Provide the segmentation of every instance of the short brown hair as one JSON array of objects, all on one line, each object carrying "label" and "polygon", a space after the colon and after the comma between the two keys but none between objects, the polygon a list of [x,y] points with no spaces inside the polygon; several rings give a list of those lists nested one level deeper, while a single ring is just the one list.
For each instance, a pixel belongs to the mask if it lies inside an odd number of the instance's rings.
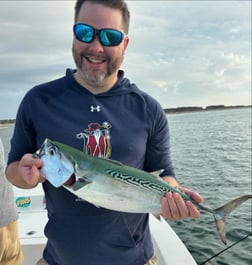
[{"label": "short brown hair", "polygon": [[130,13],[128,9],[128,7],[125,1],[123,0],[77,0],[75,6],[75,14],[74,19],[76,23],[82,4],[83,5],[84,2],[89,2],[99,4],[105,5],[104,6],[120,10],[122,15],[123,20],[123,24],[124,28],[126,34],[128,34],[129,29]]}]

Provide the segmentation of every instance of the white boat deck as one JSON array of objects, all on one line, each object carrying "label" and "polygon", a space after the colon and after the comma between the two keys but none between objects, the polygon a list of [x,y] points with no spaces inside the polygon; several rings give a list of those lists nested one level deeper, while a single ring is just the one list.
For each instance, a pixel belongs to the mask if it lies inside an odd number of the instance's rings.
[{"label": "white boat deck", "polygon": [[[44,199],[42,188],[39,185],[36,189],[30,190],[14,189],[15,195],[21,205],[24,203],[23,207],[19,207],[19,229],[20,239],[25,259],[23,265],[35,265],[37,261],[41,258],[46,239],[43,232],[47,219],[47,212],[45,208]],[[155,254],[158,258],[160,265],[174,264],[179,265],[197,265],[195,261],[183,243],[165,220],[160,221],[151,215],[150,216],[150,225]]]}]

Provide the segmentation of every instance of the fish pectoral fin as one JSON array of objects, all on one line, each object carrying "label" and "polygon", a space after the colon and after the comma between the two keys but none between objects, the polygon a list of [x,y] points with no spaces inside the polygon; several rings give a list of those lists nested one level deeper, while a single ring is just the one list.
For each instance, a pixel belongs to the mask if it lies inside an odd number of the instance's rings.
[{"label": "fish pectoral fin", "polygon": [[84,176],[80,177],[76,180],[76,181],[71,187],[72,190],[76,191],[82,188],[87,185],[92,183],[89,179]]}]

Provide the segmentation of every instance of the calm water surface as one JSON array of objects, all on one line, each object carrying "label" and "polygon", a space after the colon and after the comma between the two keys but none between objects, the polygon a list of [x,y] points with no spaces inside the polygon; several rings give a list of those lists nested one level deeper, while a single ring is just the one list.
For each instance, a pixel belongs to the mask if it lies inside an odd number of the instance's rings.
[{"label": "calm water surface", "polygon": [[[212,208],[216,208],[234,198],[245,194],[252,193],[251,174],[251,108],[239,109],[178,114],[168,115],[171,136],[172,154],[178,180],[183,185],[199,192],[204,198],[204,204]],[[213,218],[209,213],[202,212],[201,217],[197,220],[188,220],[176,222],[169,222],[191,252],[198,264],[200,264],[226,247],[221,242],[218,238]],[[251,199],[238,208],[230,215],[226,229],[227,233],[228,246],[252,232],[252,221]],[[206,264],[210,265],[252,265],[252,237],[250,237],[226,251]],[[7,155],[9,148],[9,141],[13,130],[13,126],[2,126],[0,129],[0,135],[4,143],[7,159]]]},{"label": "calm water surface", "polygon": [[[252,193],[251,176],[251,108],[246,109],[239,109],[189,113],[172,115],[168,115],[171,134],[172,154],[178,180],[185,186],[197,191],[204,197],[204,204],[212,208],[217,208],[228,201],[241,195]],[[209,213],[202,212],[200,219],[196,220],[188,220],[181,222],[170,222],[171,225],[187,246],[199,265],[216,253],[226,248],[218,238],[213,218]],[[252,228],[251,222],[252,218],[251,209],[252,204],[250,199],[230,214],[226,228],[227,234],[227,243],[230,245],[251,232]],[[218,265],[252,265],[252,237],[250,237],[225,252],[207,264]]]}]

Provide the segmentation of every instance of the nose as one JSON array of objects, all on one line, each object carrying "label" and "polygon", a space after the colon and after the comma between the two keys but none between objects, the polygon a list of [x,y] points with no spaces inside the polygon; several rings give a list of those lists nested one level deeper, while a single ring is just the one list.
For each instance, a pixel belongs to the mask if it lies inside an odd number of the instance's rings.
[{"label": "nose", "polygon": [[98,52],[102,53],[100,52],[104,52],[104,47],[100,42],[99,37],[100,36],[96,35],[91,43],[89,43],[89,49],[93,51],[98,53]]}]

